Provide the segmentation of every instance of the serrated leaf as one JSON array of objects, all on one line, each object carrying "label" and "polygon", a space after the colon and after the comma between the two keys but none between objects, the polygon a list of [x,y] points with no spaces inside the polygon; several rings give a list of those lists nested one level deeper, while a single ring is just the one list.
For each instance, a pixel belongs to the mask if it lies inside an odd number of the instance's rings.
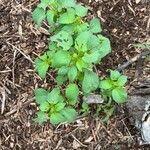
[{"label": "serrated leaf", "polygon": [[36,101],[38,104],[42,104],[43,102],[47,101],[47,95],[48,93],[45,89],[39,88],[35,90],[35,95]]},{"label": "serrated leaf", "polygon": [[124,86],[127,81],[127,76],[123,75],[122,75],[118,78],[117,83],[119,86]]},{"label": "serrated leaf", "polygon": [[77,113],[76,110],[70,107],[67,107],[60,111],[60,112],[65,118],[67,122],[71,122],[75,121],[76,117],[77,117]]},{"label": "serrated leaf", "polygon": [[80,33],[88,30],[88,25],[89,27],[88,23],[83,23],[81,24],[76,26],[76,30],[78,30],[76,32]]},{"label": "serrated leaf", "polygon": [[110,70],[110,76],[111,80],[119,80],[117,79],[121,76],[120,72],[119,72],[116,70],[112,71],[114,70]]},{"label": "serrated leaf", "polygon": [[71,35],[65,31],[61,30],[63,31],[61,31],[55,35],[51,37],[51,41],[56,42],[58,47],[62,47],[64,51],[65,50],[69,50],[73,44],[73,40]]},{"label": "serrated leaf", "polygon": [[111,80],[104,80],[100,81],[100,86],[98,86],[102,89],[106,90],[111,89],[113,85],[112,84]]},{"label": "serrated leaf", "polygon": [[98,51],[91,51],[91,53],[90,54],[86,53],[83,57],[84,58],[82,58],[84,62],[91,64],[91,63],[95,63],[95,64],[99,62],[100,61],[99,56],[100,58],[100,55]]},{"label": "serrated leaf", "polygon": [[60,90],[58,88],[54,88],[50,93],[48,93],[47,97],[47,101],[51,104],[57,104],[55,103],[59,102]]},{"label": "serrated leaf", "polygon": [[97,18],[93,18],[90,22],[90,31],[94,33],[98,33],[102,31],[102,30],[99,19]]},{"label": "serrated leaf", "polygon": [[[88,41],[88,49],[92,50],[93,51],[98,51],[100,46],[101,46],[100,43],[100,42],[99,38],[95,35],[92,34],[90,37],[90,39]],[[91,39],[92,39],[92,40],[91,41]]]},{"label": "serrated leaf", "polygon": [[43,79],[44,79],[48,70],[49,66],[50,65],[40,59],[38,57],[35,61],[35,63],[36,67],[35,65],[36,71],[37,71],[39,76]]},{"label": "serrated leaf", "polygon": [[45,10],[42,8],[38,7],[33,11],[32,16],[32,17],[34,21],[38,26],[39,27],[44,19],[45,19],[46,15],[45,14]]},{"label": "serrated leaf", "polygon": [[78,60],[76,63],[77,70],[78,69],[81,73],[83,70],[83,68],[87,68],[89,66],[82,60]]},{"label": "serrated leaf", "polygon": [[56,52],[57,51],[62,49],[60,48],[58,48],[56,43],[55,42],[51,42],[50,40],[48,48],[50,52],[51,51]]},{"label": "serrated leaf", "polygon": [[61,15],[60,16],[58,20],[58,23],[63,24],[70,24],[74,22],[75,20],[75,10],[72,8],[68,8],[67,11],[68,12],[66,12]]},{"label": "serrated leaf", "polygon": [[111,48],[110,41],[109,39],[101,35],[98,35],[99,41],[100,42],[99,49],[100,57],[103,58],[104,57],[111,52]]},{"label": "serrated leaf", "polygon": [[77,68],[74,66],[73,66],[69,68],[68,75],[69,81],[72,82],[76,79],[77,75]]},{"label": "serrated leaf", "polygon": [[83,113],[89,112],[89,107],[87,103],[85,102],[83,102],[82,105],[82,109],[79,111]]},{"label": "serrated leaf", "polygon": [[61,85],[67,80],[67,76],[63,76],[59,75],[56,77],[57,84],[60,85]]},{"label": "serrated leaf", "polygon": [[80,4],[79,4],[75,6],[76,15],[80,16],[78,17],[83,17],[87,15],[88,10],[89,9],[85,7]]},{"label": "serrated leaf", "polygon": [[74,7],[75,5],[75,0],[58,0],[58,3],[62,5],[62,7],[68,8],[69,7]]},{"label": "serrated leaf", "polygon": [[63,26],[62,30],[69,33],[71,35],[74,33],[76,25],[75,27],[75,24],[69,24],[64,26]]},{"label": "serrated leaf", "polygon": [[52,10],[48,10],[46,14],[46,17],[49,25],[53,24],[54,22],[54,12]]},{"label": "serrated leaf", "polygon": [[41,78],[44,79],[48,70],[50,62],[50,58],[46,55],[48,54],[45,54],[43,55],[38,58],[36,58],[35,63],[35,68]]},{"label": "serrated leaf", "polygon": [[55,105],[55,109],[57,112],[61,110],[65,107],[65,103],[61,102],[60,102]]},{"label": "serrated leaf", "polygon": [[37,5],[39,6],[37,7],[43,8],[45,10],[48,5],[50,4],[50,0],[41,0],[41,3]]},{"label": "serrated leaf", "polygon": [[69,104],[74,105],[76,104],[78,98],[79,92],[78,86],[75,84],[69,84],[66,89],[66,93],[65,91],[66,97],[67,99]]},{"label": "serrated leaf", "polygon": [[82,89],[85,94],[89,94],[90,92],[96,90],[99,84],[99,79],[96,73],[95,72],[86,70],[84,74],[84,78],[82,84]]},{"label": "serrated leaf", "polygon": [[65,51],[59,51],[55,53],[52,60],[52,67],[59,68],[63,66],[65,66],[69,65],[70,61],[71,61],[71,57],[69,52]]},{"label": "serrated leaf", "polygon": [[46,112],[49,110],[50,106],[50,104],[46,101],[43,102],[39,104],[41,105],[39,107],[41,111]]},{"label": "serrated leaf", "polygon": [[114,101],[118,103],[122,103],[126,102],[127,98],[127,92],[122,88],[119,87],[115,88],[112,92],[112,96]]},{"label": "serrated leaf", "polygon": [[85,52],[89,49],[88,48],[87,45],[88,47],[87,43],[89,39],[91,34],[89,33],[91,32],[86,31],[85,32],[81,32],[77,37],[75,40],[75,48],[79,51]]},{"label": "serrated leaf", "polygon": [[33,120],[36,122],[40,124],[40,125],[45,122],[46,122],[48,118],[47,114],[43,113],[45,112],[40,111],[36,113],[37,117]]},{"label": "serrated leaf", "polygon": [[58,71],[58,75],[64,76],[67,75],[69,68],[64,66],[62,66]]},{"label": "serrated leaf", "polygon": [[52,115],[51,113],[50,119],[50,123],[54,125],[65,122],[65,117],[60,113],[53,113]]}]

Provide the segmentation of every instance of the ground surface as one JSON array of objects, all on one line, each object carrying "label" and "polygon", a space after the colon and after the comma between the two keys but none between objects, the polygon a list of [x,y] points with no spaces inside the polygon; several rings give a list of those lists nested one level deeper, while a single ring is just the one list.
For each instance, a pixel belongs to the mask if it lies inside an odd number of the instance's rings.
[{"label": "ground surface", "polygon": [[[39,31],[35,30],[31,17],[31,12],[35,7],[38,2],[37,0],[1,0],[0,3],[0,96],[1,100],[0,105],[1,112],[0,119],[0,149],[7,150],[20,150],[37,149],[46,150],[56,149],[67,150],[75,149],[82,150],[98,150],[102,149],[111,150],[120,150],[129,149],[133,150],[142,149],[150,149],[150,146],[139,146],[137,142],[138,131],[131,125],[128,118],[128,114],[125,108],[120,106],[118,112],[112,117],[107,125],[103,125],[98,119],[96,119],[90,115],[77,121],[73,124],[65,125],[61,125],[56,128],[54,128],[48,123],[43,126],[39,126],[32,121],[37,108],[33,98],[33,91],[37,86],[50,87],[54,84],[53,78],[49,77],[44,81],[40,80],[38,76],[35,74],[32,61],[40,54],[46,50],[47,37],[48,37],[47,33],[43,28]],[[106,74],[106,68],[117,68],[117,66],[143,51],[132,47],[131,44],[139,42],[145,42],[149,40],[150,22],[149,14],[150,12],[150,2],[142,0],[137,5],[134,0],[100,0],[96,2],[94,0],[90,3],[86,0],[81,1],[90,7],[89,18],[93,15],[98,15],[101,20],[103,29],[103,34],[110,38],[112,45],[113,53],[106,58],[101,65],[97,66],[97,69],[100,75]],[[131,93],[132,89],[132,83],[138,80],[145,80],[148,76],[150,67],[147,60],[138,76],[136,63],[122,71],[129,76],[129,82],[127,86],[128,91]]]}]

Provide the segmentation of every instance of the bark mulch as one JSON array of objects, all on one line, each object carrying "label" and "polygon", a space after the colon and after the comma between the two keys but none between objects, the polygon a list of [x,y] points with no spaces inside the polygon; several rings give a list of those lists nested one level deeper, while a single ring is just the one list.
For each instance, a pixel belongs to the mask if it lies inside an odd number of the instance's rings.
[{"label": "bark mulch", "polygon": [[[71,124],[61,125],[54,128],[48,123],[42,126],[40,126],[34,123],[33,119],[37,110],[36,104],[34,100],[34,89],[39,86],[50,88],[54,85],[53,77],[49,76],[43,82],[34,71],[33,63],[36,57],[45,51],[47,47],[47,37],[49,36],[44,25],[38,31],[34,26],[31,16],[32,11],[38,3],[38,0],[1,0],[0,3],[0,101],[0,149],[5,150],[35,150],[55,150],[53,149],[68,150],[74,149],[83,150],[98,150],[102,149],[111,150],[122,150],[126,149],[137,150],[145,150],[150,148],[149,146],[139,146],[137,141],[138,131],[130,123],[128,113],[124,106],[119,106],[117,111],[107,124],[102,124],[98,118],[95,118],[90,115],[84,118],[78,119],[75,123]],[[82,2],[88,5],[90,10],[88,19],[95,15],[99,17],[101,21],[103,29],[103,34],[110,38],[112,45],[112,53],[104,59],[101,65],[96,66],[100,76],[106,75],[106,68],[116,68],[136,55],[141,53],[143,50],[132,47],[131,44],[150,41],[149,37],[150,25],[150,1],[142,0],[137,5],[135,0],[90,0],[92,1],[82,0]],[[130,94],[133,88],[133,83],[148,78],[150,73],[150,63],[147,58],[142,67],[140,74],[137,75],[137,63],[135,62],[123,71],[130,78],[127,87]],[[52,71],[50,75],[54,75]]]}]

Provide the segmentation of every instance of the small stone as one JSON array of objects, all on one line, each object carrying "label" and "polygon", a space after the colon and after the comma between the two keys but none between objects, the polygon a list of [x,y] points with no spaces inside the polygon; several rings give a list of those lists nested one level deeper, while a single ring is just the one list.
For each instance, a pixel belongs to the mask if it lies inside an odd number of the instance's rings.
[{"label": "small stone", "polygon": [[92,94],[87,97],[84,96],[83,98],[83,102],[84,101],[88,104],[92,104],[93,103],[97,104],[101,104],[105,101],[104,100],[101,96],[102,95],[98,95]]}]

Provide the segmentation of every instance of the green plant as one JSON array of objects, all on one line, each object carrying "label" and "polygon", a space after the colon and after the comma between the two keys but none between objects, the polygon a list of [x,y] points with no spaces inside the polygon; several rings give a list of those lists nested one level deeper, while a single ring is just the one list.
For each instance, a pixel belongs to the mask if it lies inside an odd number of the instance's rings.
[{"label": "green plant", "polygon": [[[34,120],[40,124],[48,120],[50,120],[50,123],[55,124],[57,124],[63,122],[70,122],[74,121],[77,115],[77,113],[75,109],[68,105],[67,107],[67,104],[76,104],[71,102],[73,97],[69,95],[69,97],[67,94],[67,98],[68,96],[69,98],[67,102],[61,94],[59,88],[55,88],[50,92],[47,91],[41,88],[40,88],[35,91],[36,102],[40,105],[39,106],[40,111],[37,114],[38,117]],[[68,90],[73,87],[69,87],[74,85],[70,85],[68,88]],[[77,94],[79,93],[76,93],[73,95],[77,97]]]},{"label": "green plant", "polygon": [[[39,105],[40,110],[37,114],[37,118],[35,120],[40,123],[41,123],[49,119],[52,124],[57,124],[63,122],[70,122],[76,119],[77,114],[75,109],[78,104],[78,97],[82,95],[86,96],[90,94],[96,90],[99,86],[99,79],[98,74],[94,73],[93,66],[99,64],[104,57],[111,52],[111,48],[109,39],[105,37],[101,34],[102,29],[98,18],[93,18],[89,23],[85,21],[84,17],[87,16],[88,8],[81,4],[77,4],[74,0],[41,0],[41,2],[33,12],[32,15],[34,21],[37,25],[37,28],[41,26],[43,21],[47,22],[49,26],[49,32],[52,34],[49,38],[48,49],[45,53],[38,57],[35,61],[35,68],[41,78],[44,79],[49,69],[55,70],[57,74],[56,77],[56,87],[50,93],[40,88],[35,91],[36,100]],[[88,111],[88,106],[83,103],[81,111],[83,113]],[[60,90],[57,88],[60,86],[66,87],[65,91],[62,91],[62,95],[60,95]]]},{"label": "green plant", "polygon": [[100,81],[100,85],[99,86],[101,90],[103,97],[106,98],[112,99],[117,103],[122,103],[126,102],[127,98],[127,93],[125,89],[124,90],[124,86],[127,81],[127,76],[123,75],[122,75],[117,71],[110,70],[110,77],[105,80]]}]

